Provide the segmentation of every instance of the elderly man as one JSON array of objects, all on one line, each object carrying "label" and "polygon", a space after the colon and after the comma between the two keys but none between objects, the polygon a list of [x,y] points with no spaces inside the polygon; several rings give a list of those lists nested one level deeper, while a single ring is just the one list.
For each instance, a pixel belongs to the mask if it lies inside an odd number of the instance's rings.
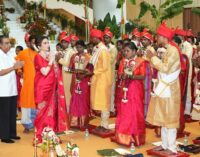
[{"label": "elderly man", "polygon": [[13,138],[14,140],[18,140],[21,138],[16,135],[16,116],[17,96],[17,88],[16,75],[15,70],[22,67],[23,66],[23,62],[19,61],[15,62],[15,52],[10,51],[11,46],[10,43],[9,38],[5,37],[6,36],[1,36],[0,39],[0,88],[1,86],[0,95],[0,138],[2,142],[7,143],[14,143]]}]

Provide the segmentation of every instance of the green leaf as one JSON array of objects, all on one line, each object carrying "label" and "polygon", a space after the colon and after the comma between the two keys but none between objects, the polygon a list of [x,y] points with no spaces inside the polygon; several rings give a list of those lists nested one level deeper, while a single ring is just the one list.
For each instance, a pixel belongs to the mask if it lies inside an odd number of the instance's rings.
[{"label": "green leaf", "polygon": [[[161,8],[165,8],[170,5],[170,4],[180,2],[184,0],[167,0],[159,7]],[[191,0],[187,0],[185,1],[189,1]]]},{"label": "green leaf", "polygon": [[[118,0],[118,2],[116,8],[121,8],[125,2],[125,0]],[[136,4],[136,0],[129,0],[131,4],[135,5]]]},{"label": "green leaf", "polygon": [[125,0],[118,0],[116,8],[121,8],[125,2]]},{"label": "green leaf", "polygon": [[198,8],[192,8],[192,13],[193,13],[200,16],[200,9]]},{"label": "green leaf", "polygon": [[177,2],[174,2],[165,7],[164,10],[166,10],[166,11],[171,9],[172,8],[177,8],[180,7],[178,8],[183,7],[186,5],[192,4],[192,0],[180,0],[182,1],[178,0]]},{"label": "green leaf", "polygon": [[116,16],[114,15],[111,22],[112,24],[116,24],[117,23],[116,18]]},{"label": "green leaf", "polygon": [[183,9],[183,7],[179,7],[175,8],[171,8],[169,11],[169,9],[163,13],[162,18],[161,16],[161,21],[164,20],[172,18],[176,16],[182,12],[183,12],[184,7]]},{"label": "green leaf", "polygon": [[111,18],[110,13],[107,13],[104,19],[104,23],[111,23]]},{"label": "green leaf", "polygon": [[136,4],[136,0],[128,0],[132,3],[131,4],[135,5]]},{"label": "green leaf", "polygon": [[144,1],[140,3],[140,12],[138,18],[139,19],[140,19],[145,15],[147,11],[150,11],[153,18],[156,18],[158,16],[158,12],[155,5],[151,5],[148,3]]}]

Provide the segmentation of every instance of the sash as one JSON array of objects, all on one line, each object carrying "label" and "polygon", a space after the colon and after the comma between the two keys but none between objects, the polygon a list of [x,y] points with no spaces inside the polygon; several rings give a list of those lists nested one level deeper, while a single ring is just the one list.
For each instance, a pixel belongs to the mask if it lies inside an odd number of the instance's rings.
[{"label": "sash", "polygon": [[158,84],[156,88],[155,89],[154,93],[158,96],[163,98],[167,98],[171,97],[171,93],[170,86],[176,79],[178,79],[181,69],[178,70],[170,74],[166,74],[164,73],[158,72]]},{"label": "sash", "polygon": [[95,69],[100,53],[100,51],[101,53],[103,49],[107,50],[106,46],[100,45],[100,47],[99,45],[97,49],[97,47],[94,48],[92,58],[91,56],[90,62],[94,67]]}]

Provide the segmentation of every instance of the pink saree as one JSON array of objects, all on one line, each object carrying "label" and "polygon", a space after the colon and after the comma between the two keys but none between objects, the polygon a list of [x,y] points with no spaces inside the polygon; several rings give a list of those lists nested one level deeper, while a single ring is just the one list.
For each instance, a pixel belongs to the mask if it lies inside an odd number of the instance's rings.
[{"label": "pink saree", "polygon": [[[136,146],[139,146],[145,143],[145,125],[144,104],[144,80],[140,80],[124,79],[122,85],[128,89],[127,92],[127,102],[123,102],[121,98],[121,102],[117,106],[118,115],[117,113],[115,136],[117,142],[124,145],[130,145],[131,142],[134,142]],[[142,59],[138,58],[136,60],[136,65],[138,65],[137,67],[133,72],[134,75],[145,76],[146,74],[146,64]],[[122,59],[118,73],[120,74],[124,64]],[[123,96],[120,97],[123,98]]]},{"label": "pink saree", "polygon": [[[90,80],[90,76],[84,76],[82,79],[78,78],[84,75],[74,73],[72,76],[71,88],[71,92],[72,96],[70,102],[70,113],[69,111],[70,119],[70,125],[71,127],[75,127],[82,128],[87,127],[89,121],[90,107],[90,88],[89,84]],[[77,53],[71,57],[69,69],[74,70],[75,68],[75,59],[77,55],[79,57],[84,56],[86,59],[86,65],[89,61],[89,56],[86,54],[79,54]],[[87,66],[84,68],[87,69]]]},{"label": "pink saree", "polygon": [[48,127],[52,128],[55,132],[62,132],[68,130],[68,116],[67,116],[65,100],[64,93],[64,89],[62,79],[61,67],[57,65],[53,65],[50,71],[45,77],[40,71],[42,67],[47,67],[48,65],[48,61],[43,58],[42,58],[40,54],[36,55],[35,60],[34,59],[36,73],[35,78],[35,99],[37,106],[37,115],[35,121],[35,125],[37,133],[36,134],[37,138],[41,141],[41,134],[44,128],[48,126]]}]

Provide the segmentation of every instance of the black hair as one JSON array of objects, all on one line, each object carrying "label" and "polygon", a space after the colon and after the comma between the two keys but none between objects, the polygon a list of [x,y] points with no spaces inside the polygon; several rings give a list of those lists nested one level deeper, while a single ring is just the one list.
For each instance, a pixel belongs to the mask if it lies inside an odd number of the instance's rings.
[{"label": "black hair", "polygon": [[58,46],[62,47],[61,43],[57,43],[56,46]]},{"label": "black hair", "polygon": [[178,44],[179,45],[182,43],[181,38],[178,36],[176,34],[173,38],[174,42]]},{"label": "black hair", "polygon": [[2,35],[1,35],[0,38],[0,44],[2,44],[4,38],[5,39],[9,37]]},{"label": "black hair", "polygon": [[124,47],[127,47],[131,49],[132,50],[136,50],[137,52],[138,49],[134,43],[133,42],[129,42],[125,44],[124,43]]},{"label": "black hair", "polygon": [[32,35],[30,35],[30,38],[29,36],[28,40],[30,43],[34,38],[36,41],[36,36]]},{"label": "black hair", "polygon": [[18,49],[21,51],[23,50],[23,47],[19,45],[15,48]]},{"label": "black hair", "polygon": [[126,42],[130,42],[132,40],[128,38],[127,38],[123,40],[124,44]]},{"label": "black hair", "polygon": [[123,40],[119,40],[118,39],[117,44],[121,43],[119,44],[123,45]]},{"label": "black hair", "polygon": [[79,40],[76,42],[76,46],[79,45],[85,48],[86,46],[83,40]]},{"label": "black hair", "polygon": [[42,42],[44,39],[48,39],[48,37],[46,36],[43,36],[36,38],[36,47],[39,48],[40,47]]}]

